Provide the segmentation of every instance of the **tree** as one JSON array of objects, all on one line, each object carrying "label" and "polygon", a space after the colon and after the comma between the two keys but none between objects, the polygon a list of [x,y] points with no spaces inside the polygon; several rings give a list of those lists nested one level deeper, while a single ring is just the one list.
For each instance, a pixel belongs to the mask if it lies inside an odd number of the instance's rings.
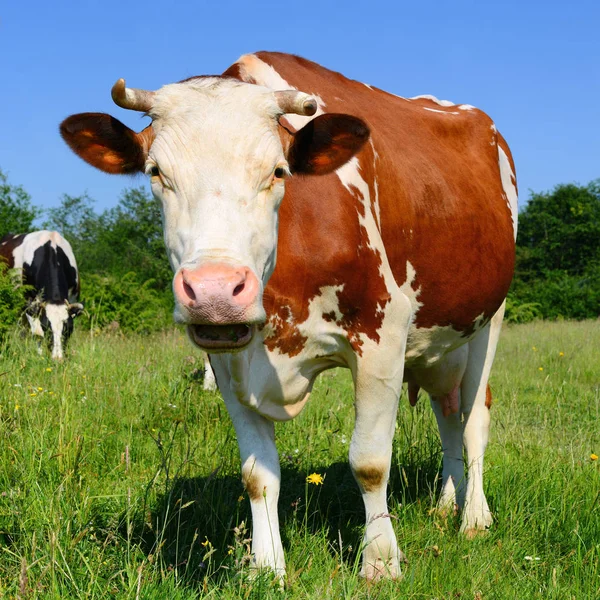
[{"label": "tree", "polygon": [[557,185],[551,193],[533,193],[529,201],[519,216],[519,222],[517,243],[518,249],[518,268],[523,278],[538,277],[548,271],[559,270],[572,275],[580,275],[586,272],[589,266],[600,262],[600,180],[596,180],[585,186],[579,186],[572,184]]},{"label": "tree", "polygon": [[528,203],[519,216],[516,271],[509,297],[507,316],[510,321],[528,320],[537,316],[545,318],[572,318],[576,319],[597,318],[600,314],[600,179],[585,185],[561,184],[548,193],[533,193]]},{"label": "tree", "polygon": [[8,233],[26,233],[32,230],[34,220],[41,215],[41,209],[32,204],[30,195],[19,185],[16,186],[9,184],[7,175],[0,170],[0,238]]}]

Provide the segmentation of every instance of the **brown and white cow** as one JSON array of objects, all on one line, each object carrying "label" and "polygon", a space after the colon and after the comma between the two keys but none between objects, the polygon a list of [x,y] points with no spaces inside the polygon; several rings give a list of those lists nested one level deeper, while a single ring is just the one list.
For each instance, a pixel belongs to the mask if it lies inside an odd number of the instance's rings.
[{"label": "brown and white cow", "polygon": [[[348,459],[364,499],[366,515],[362,574],[369,578],[400,576],[400,553],[387,508],[386,493],[398,401],[404,381],[408,381],[412,400],[419,387],[430,393],[444,452],[440,507],[462,506],[462,532],[469,534],[489,526],[492,520],[483,489],[483,461],[490,421],[486,390],[513,270],[518,192],[509,148],[488,116],[469,105],[456,105],[427,96],[409,99],[392,95],[295,56],[263,52],[243,56],[220,76],[197,77],[150,92],[128,88],[120,79],[112,90],[117,105],[147,113],[153,123],[138,134],[107,114],[88,113],[71,116],[61,124],[61,134],[72,149],[87,162],[108,173],[146,173],[163,208],[165,241],[174,272],[175,319],[186,324],[193,343],[209,352],[219,385],[236,430],[242,459],[242,476],[252,504],[255,565],[285,571],[277,512],[281,476],[272,423],[293,418],[304,408],[317,374],[339,365],[351,369],[355,384],[355,426]],[[468,467],[464,475],[463,443]]]}]

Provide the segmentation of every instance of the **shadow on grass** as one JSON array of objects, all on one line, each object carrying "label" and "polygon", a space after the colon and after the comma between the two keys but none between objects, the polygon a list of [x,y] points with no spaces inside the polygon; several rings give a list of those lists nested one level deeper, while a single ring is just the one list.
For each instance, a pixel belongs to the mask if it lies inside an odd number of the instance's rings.
[{"label": "shadow on grass", "polygon": [[[152,562],[159,561],[166,572],[176,571],[185,586],[199,587],[208,577],[216,583],[226,584],[237,575],[248,559],[251,533],[251,509],[240,479],[229,475],[220,476],[218,470],[206,477],[180,478],[173,480],[151,506],[137,512],[128,529],[124,522],[120,534],[139,546]],[[284,552],[289,552],[295,533],[299,531],[328,537],[328,551],[333,554],[340,553],[339,540],[343,540],[343,560],[351,566],[357,558],[364,529],[364,507],[360,493],[347,461],[313,468],[315,472],[326,474],[324,486],[314,486],[306,483],[306,472],[298,468],[291,457],[282,457],[282,485],[279,502],[279,514]],[[432,455],[431,460],[392,466],[388,495],[403,504],[429,498],[438,478],[439,456]]]}]

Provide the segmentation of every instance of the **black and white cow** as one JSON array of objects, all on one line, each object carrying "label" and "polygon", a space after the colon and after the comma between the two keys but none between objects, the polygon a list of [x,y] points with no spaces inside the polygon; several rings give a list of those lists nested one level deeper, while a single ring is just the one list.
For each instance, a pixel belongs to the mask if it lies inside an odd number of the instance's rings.
[{"label": "black and white cow", "polygon": [[77,302],[79,291],[79,279],[76,261],[71,246],[58,232],[44,230],[20,235],[7,234],[0,241],[0,256],[7,261],[8,267],[22,270],[23,283],[31,287],[27,294],[27,305],[25,313],[33,335],[42,338],[47,337],[52,351],[52,358],[62,359],[67,340],[73,331],[73,318],[83,312],[83,305]]}]

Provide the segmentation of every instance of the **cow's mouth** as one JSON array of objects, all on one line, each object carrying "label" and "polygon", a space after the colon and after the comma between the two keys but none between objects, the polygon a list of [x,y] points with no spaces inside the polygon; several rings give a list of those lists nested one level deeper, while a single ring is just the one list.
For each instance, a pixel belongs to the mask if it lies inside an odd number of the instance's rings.
[{"label": "cow's mouth", "polygon": [[243,348],[250,342],[253,336],[253,327],[249,325],[245,324],[211,325],[198,324],[188,325],[188,330],[192,339],[196,345],[208,351],[229,351]]}]

